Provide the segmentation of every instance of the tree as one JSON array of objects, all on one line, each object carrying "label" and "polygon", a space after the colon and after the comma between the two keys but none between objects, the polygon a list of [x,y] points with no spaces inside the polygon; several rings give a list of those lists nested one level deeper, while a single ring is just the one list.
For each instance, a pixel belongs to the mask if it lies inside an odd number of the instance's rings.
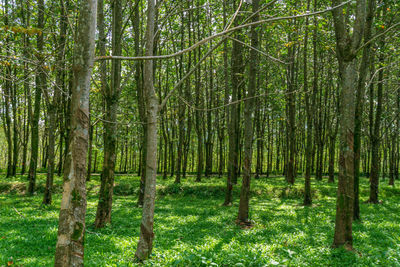
[{"label": "tree", "polygon": [[[258,53],[253,48],[250,52],[249,71],[249,83],[246,97],[247,99],[244,105],[244,167],[238,214],[238,222],[249,224],[249,210],[250,188],[252,164],[253,128],[254,106],[254,96],[256,91],[258,70]],[[251,46],[257,50],[259,46],[259,39],[257,26],[253,26],[251,29]],[[253,22],[258,21],[259,17],[257,12],[259,8],[259,0],[253,0],[252,5],[252,10],[254,15],[253,18]]]},{"label": "tree", "polygon": [[[101,228],[111,221],[112,200],[114,183],[114,175],[116,163],[116,149],[118,125],[117,119],[118,105],[121,88],[121,60],[113,60],[111,70],[111,86],[105,86],[105,91],[103,92],[105,101],[105,116],[104,151],[103,170],[101,176],[101,185],[95,223],[95,228]],[[112,26],[112,51],[113,55],[121,55],[122,51],[122,1],[114,1],[112,4],[113,19]],[[101,2],[100,9],[103,6]]]},{"label": "tree", "polygon": [[[158,101],[154,87],[153,81],[154,77],[153,68],[153,60],[149,59],[144,62],[143,83],[145,95],[147,111],[147,129],[146,152],[145,184],[144,197],[140,230],[140,236],[135,256],[138,260],[142,261],[148,258],[152,252],[154,235],[153,230],[156,186],[157,156],[157,120],[159,108]],[[154,40],[155,14],[155,0],[149,0],[147,10],[146,46],[145,55],[149,57],[153,56]]]},{"label": "tree", "polygon": [[67,20],[65,12],[65,5],[64,0],[60,0],[60,7],[61,5],[60,14],[61,20],[60,27],[60,31],[58,43],[57,60],[59,67],[57,71],[56,78],[56,83],[54,86],[53,94],[53,98],[44,90],[45,97],[48,108],[49,134],[49,142],[47,147],[48,159],[48,166],[46,184],[44,195],[42,203],[46,205],[51,204],[52,200],[52,192],[54,175],[55,167],[55,143],[57,123],[58,107],[60,102],[61,94],[61,88],[64,81],[63,77],[64,73],[64,68],[65,64],[63,62],[65,58],[66,41],[67,27]]},{"label": "tree", "polygon": [[[378,196],[379,183],[380,161],[380,154],[379,152],[381,140],[382,138],[380,133],[381,129],[381,124],[383,108],[382,104],[383,104],[384,69],[383,68],[384,64],[385,56],[383,52],[385,47],[385,41],[384,36],[381,36],[379,44],[379,51],[378,60],[379,66],[378,73],[377,96],[377,100],[375,117],[371,126],[372,130],[373,129],[371,137],[371,160],[370,191],[370,195],[368,201],[370,203],[377,204],[379,203]],[[382,15],[383,19],[385,19],[385,8]],[[373,87],[370,89],[373,90]]]},{"label": "tree", "polygon": [[[354,143],[354,214],[353,216],[354,220],[360,220],[359,193],[360,162],[361,146],[361,139],[362,117],[364,103],[365,87],[365,78],[366,80],[368,66],[370,66],[370,57],[371,43],[368,44],[363,47],[363,53],[359,71],[359,77],[357,87],[355,115]],[[376,1],[368,1],[368,9],[366,17],[366,24],[364,34],[364,40],[370,40],[372,33],[372,28],[374,17]]]},{"label": "tree", "polygon": [[[307,119],[306,130],[307,137],[306,144],[305,154],[306,160],[305,172],[304,176],[305,182],[304,199],[303,204],[306,206],[312,205],[311,187],[312,149],[312,136],[313,130],[312,132],[313,120],[313,108],[311,104],[308,89],[308,76],[307,63],[308,61],[307,56],[308,37],[309,17],[306,18],[304,45],[303,58],[304,56],[303,67],[304,84],[305,98],[305,103]],[[310,6],[310,0],[307,0],[307,11]]]},{"label": "tree", "polygon": [[[229,117],[229,125],[228,129],[229,135],[229,147],[228,162],[227,187],[224,205],[232,205],[232,195],[233,185],[237,183],[237,178],[239,171],[239,146],[240,124],[240,104],[236,103],[240,98],[242,87],[241,77],[243,65],[242,44],[238,42],[233,42],[232,49],[231,64],[232,68],[231,79],[232,94],[231,95],[231,103],[234,103],[230,106]],[[240,30],[235,33],[235,38],[241,40],[241,35]],[[239,14],[234,23],[237,25],[241,17]]]},{"label": "tree", "polygon": [[[28,176],[29,183],[28,190],[28,194],[33,195],[35,189],[36,179],[36,170],[38,162],[39,132],[39,126],[40,108],[42,95],[42,91],[46,90],[46,75],[44,65],[43,48],[44,50],[44,37],[42,32],[37,33],[37,48],[39,52],[39,66],[35,81],[36,85],[35,93],[34,112],[32,116],[31,125],[31,155],[29,171]],[[38,0],[38,23],[37,27],[43,30],[44,26],[44,8],[45,8],[43,0]]]},{"label": "tree", "polygon": [[[365,19],[365,0],[357,0],[355,6],[355,17],[354,22],[351,28],[352,34],[350,33],[350,29],[345,23],[351,14],[352,8],[345,11],[343,7],[332,10],[333,15],[337,48],[336,49],[337,58],[339,65],[339,77],[342,91],[340,96],[341,106],[340,118],[339,122],[340,130],[340,145],[338,185],[336,211],[335,232],[334,236],[333,247],[338,247],[342,246],[351,251],[353,244],[352,229],[352,225],[354,201],[354,135],[355,111],[355,96],[357,85],[357,73],[356,69],[357,55],[357,51],[360,46],[363,35]],[[334,6],[341,4],[342,0],[332,0]]]},{"label": "tree", "polygon": [[295,30],[291,30],[295,27],[295,21],[294,19],[289,22],[290,29],[288,35],[288,41],[287,45],[288,51],[288,61],[290,62],[287,66],[287,93],[286,97],[287,99],[286,103],[287,125],[287,131],[286,158],[285,175],[286,179],[289,184],[294,184],[297,171],[295,167],[296,147],[296,138],[295,133],[296,123],[295,119],[296,113],[296,106],[295,97],[294,93],[296,89],[295,79],[296,69],[296,48],[295,41],[297,34]]},{"label": "tree", "polygon": [[83,266],[84,252],[85,219],[86,209],[86,192],[87,160],[89,121],[89,102],[90,80],[93,66],[94,58],[96,23],[97,0],[80,0],[78,3],[80,14],[77,23],[77,32],[73,55],[74,59],[72,68],[73,72],[73,82],[71,102],[71,128],[70,139],[64,175],[63,192],[60,211],[57,242],[55,256],[55,266]]}]

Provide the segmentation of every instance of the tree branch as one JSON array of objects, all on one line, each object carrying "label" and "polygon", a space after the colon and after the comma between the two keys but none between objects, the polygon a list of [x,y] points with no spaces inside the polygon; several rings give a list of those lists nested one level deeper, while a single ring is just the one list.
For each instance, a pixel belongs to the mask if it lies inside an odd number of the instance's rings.
[{"label": "tree branch", "polygon": [[167,59],[172,58],[189,52],[206,43],[218,37],[220,37],[235,31],[252,26],[260,25],[265,23],[278,21],[282,20],[295,19],[313,16],[325,13],[339,8],[351,2],[351,0],[342,3],[336,6],[320,11],[298,15],[290,16],[276,17],[262,20],[241,25],[223,31],[207,37],[201,40],[195,44],[190,47],[168,55],[150,56],[129,57],[123,56],[102,56],[95,58],[95,61],[108,60],[116,59],[123,60],[146,60]]}]

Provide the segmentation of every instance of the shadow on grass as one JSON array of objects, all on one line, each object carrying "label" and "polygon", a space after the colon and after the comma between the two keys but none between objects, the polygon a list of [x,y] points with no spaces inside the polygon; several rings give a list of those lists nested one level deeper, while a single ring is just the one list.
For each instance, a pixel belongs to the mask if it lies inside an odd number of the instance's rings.
[{"label": "shadow on grass", "polygon": [[[148,266],[211,266],[216,264],[220,266],[253,266],[278,265],[301,266],[368,266],[372,265],[395,266],[399,255],[399,190],[382,186],[381,196],[385,197],[383,205],[361,204],[362,223],[354,223],[354,245],[361,255],[330,248],[334,230],[336,185],[312,181],[314,207],[302,207],[302,179],[298,178],[294,186],[288,187],[283,178],[275,178],[254,180],[252,187],[253,194],[250,203],[250,217],[256,223],[252,229],[242,230],[235,223],[238,207],[239,186],[234,187],[234,204],[230,207],[222,207],[225,179],[204,179],[204,183],[193,183],[194,178],[184,179],[182,185],[174,185],[172,181],[160,181],[156,203],[155,218],[155,238],[152,258],[144,264]],[[58,211],[61,194],[55,194],[55,204],[49,207],[40,207],[41,195],[30,198],[19,195],[0,195],[0,237],[5,236],[0,242],[0,265],[10,257],[14,258],[16,264],[27,266],[52,266],[57,231]],[[104,229],[93,229],[92,225],[96,214],[98,180],[91,181],[88,186],[87,228],[85,250],[85,266],[133,266],[132,262],[138,239],[142,209],[135,207],[136,197],[133,191],[139,179],[126,176],[118,177],[117,184],[121,193],[116,194],[113,205],[112,224]],[[368,189],[367,181],[363,179],[361,183],[362,198],[367,198]],[[23,216],[16,213],[13,207],[17,209]]]}]

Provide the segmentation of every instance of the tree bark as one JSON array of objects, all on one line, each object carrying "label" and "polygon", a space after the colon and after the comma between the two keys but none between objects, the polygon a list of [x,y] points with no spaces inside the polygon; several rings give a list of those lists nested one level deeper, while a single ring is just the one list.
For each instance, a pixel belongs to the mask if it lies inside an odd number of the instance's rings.
[{"label": "tree bark", "polygon": [[[253,140],[253,128],[254,106],[254,96],[256,91],[258,70],[258,52],[251,48],[250,55],[249,68],[249,83],[246,97],[247,99],[244,104],[244,166],[243,175],[238,214],[238,223],[242,223],[249,224],[249,209],[250,189],[253,149],[252,150]],[[251,29],[251,46],[258,49],[259,45],[259,39],[257,26],[253,26]],[[254,15],[252,19],[253,22],[258,21],[259,17],[257,12],[259,8],[259,0],[253,0],[252,5],[252,11]]]},{"label": "tree bark", "polygon": [[71,104],[71,129],[69,147],[69,151],[67,155],[64,177],[63,192],[61,203],[59,220],[58,235],[55,257],[55,267],[83,266],[84,254],[84,245],[86,202],[86,188],[87,160],[89,120],[89,103],[90,81],[94,59],[97,0],[81,0],[77,3],[80,9],[78,21],[77,34],[74,49],[74,62],[72,67],[74,80],[73,82]]},{"label": "tree bark", "polygon": [[[5,72],[6,80],[5,78],[4,99],[4,125],[3,123],[7,144],[7,172],[6,177],[8,178],[12,176],[13,168],[12,163],[13,165],[13,146],[11,126],[12,126],[10,111],[10,105],[12,90],[12,69],[11,64],[7,64],[9,65],[5,67]],[[8,4],[9,6],[8,0],[6,0],[4,4],[5,4],[5,10],[4,23],[6,27],[9,27],[8,10]],[[6,55],[9,56],[11,48],[9,44],[9,38],[7,35],[5,42],[6,50]]]},{"label": "tree bark", "polygon": [[[339,73],[341,86],[342,90],[340,100],[341,100],[340,125],[340,141],[339,170],[336,212],[335,230],[333,247],[338,247],[343,246],[349,250],[353,249],[352,225],[353,219],[354,197],[354,144],[355,96],[357,84],[356,57],[356,52],[360,45],[363,34],[365,19],[365,0],[357,0],[353,30],[353,34],[350,36],[349,30],[345,25],[345,21],[349,15],[349,12],[345,13],[343,8],[333,9],[333,14],[337,48],[337,57],[339,65]],[[334,6],[343,2],[340,0],[332,0]]]},{"label": "tree bark", "polygon": [[[104,155],[103,168],[101,176],[101,183],[99,195],[99,200],[97,208],[96,217],[94,224],[96,228],[102,228],[107,224],[111,222],[112,200],[113,196],[114,178],[116,163],[117,138],[118,132],[117,115],[119,103],[119,98],[121,90],[121,60],[113,60],[111,68],[111,86],[107,86],[104,93],[105,103],[105,120],[104,125],[105,129],[104,136]],[[112,4],[112,53],[117,56],[122,54],[122,1],[114,1]],[[102,6],[101,0],[99,5]],[[99,21],[99,27],[101,24],[99,19]]]},{"label": "tree bark", "polygon": [[[183,102],[179,100],[178,107],[178,144],[177,149],[176,168],[176,172],[175,183],[180,184],[183,156],[183,151],[185,139],[185,106]],[[184,45],[184,16],[183,11],[181,14],[181,23],[182,23],[180,31],[181,32],[181,36],[180,49],[183,49]],[[183,55],[181,55],[179,62],[179,81],[182,77],[183,69]],[[178,86],[178,94],[183,96],[183,85]]]},{"label": "tree bark", "polygon": [[[28,176],[29,183],[28,190],[28,195],[33,195],[35,189],[36,179],[36,171],[38,160],[39,136],[39,126],[40,108],[41,102],[42,90],[47,90],[45,89],[46,83],[46,76],[44,68],[44,58],[42,54],[44,47],[44,33],[42,33],[37,35],[37,48],[39,52],[38,58],[40,62],[40,66],[38,69],[38,73],[36,77],[36,87],[35,96],[34,111],[32,119],[31,136],[31,153],[30,166]],[[43,30],[44,26],[44,0],[38,0],[38,28]]]},{"label": "tree bark", "polygon": [[[232,89],[231,100],[231,104],[229,108],[229,117],[228,124],[229,142],[228,162],[227,167],[228,171],[227,180],[227,187],[225,197],[224,205],[228,206],[232,204],[232,195],[233,185],[237,183],[237,178],[239,171],[239,146],[240,104],[235,102],[239,100],[240,91],[242,90],[241,81],[241,77],[243,61],[242,54],[242,45],[238,42],[233,42],[232,46],[231,67],[232,65],[231,82]],[[235,34],[236,39],[241,39],[241,34],[238,30]],[[240,19],[239,14],[235,21],[236,25]],[[236,4],[233,9],[236,11]],[[235,4],[238,1],[234,1]]]},{"label": "tree bark", "polygon": [[60,14],[61,18],[60,29],[59,41],[57,55],[57,61],[59,65],[56,76],[56,83],[53,90],[53,97],[52,101],[48,101],[48,106],[49,136],[49,141],[47,149],[48,159],[48,166],[46,184],[44,195],[42,203],[46,205],[51,204],[52,200],[52,192],[54,176],[55,164],[55,134],[57,126],[57,116],[61,93],[60,89],[64,81],[63,80],[64,65],[63,61],[65,56],[66,39],[67,29],[67,25],[64,0],[60,0],[60,7],[61,5]]},{"label": "tree bark", "polygon": [[[13,142],[13,146],[12,157],[13,155],[12,164],[12,170],[11,175],[14,176],[16,175],[16,171],[18,162],[19,154],[19,138],[18,123],[17,102],[17,85],[15,82],[12,86],[11,91],[12,92],[11,97],[11,102],[13,118],[13,139],[12,144]],[[14,76],[17,77],[17,72],[15,67],[14,70]]]},{"label": "tree bark", "polygon": [[[27,103],[27,113],[24,108],[24,121],[23,140],[22,144],[23,148],[22,155],[21,171],[21,175],[24,175],[26,170],[26,164],[28,147],[29,135],[29,131],[31,123],[31,119],[32,109],[30,93],[30,76],[29,63],[24,61],[24,84],[24,95],[25,103]],[[27,7],[21,6],[24,27],[27,28],[30,26],[30,7],[29,2],[26,6]],[[23,54],[25,59],[29,59],[30,51],[30,43],[29,34],[25,33],[23,37],[24,47]]]},{"label": "tree bark", "polygon": [[86,181],[90,181],[91,180],[92,166],[93,148],[93,130],[94,126],[92,123],[91,109],[91,105],[89,105],[89,146],[88,159],[87,176]]},{"label": "tree bark", "polygon": [[[288,45],[288,59],[290,63],[287,68],[287,101],[286,105],[287,123],[287,148],[286,146],[287,157],[285,169],[285,175],[286,179],[289,184],[293,185],[295,181],[296,171],[295,167],[296,147],[296,137],[295,133],[296,125],[296,108],[295,97],[294,93],[296,85],[295,84],[295,68],[296,45],[292,44],[293,40],[292,34],[290,31],[288,38],[288,43],[291,45]],[[289,25],[293,26],[293,20]]]},{"label": "tree bark", "polygon": [[[383,37],[380,43],[379,67],[378,74],[377,97],[376,111],[373,128],[373,133],[371,137],[371,160],[370,183],[370,195],[368,201],[369,203],[378,204],[379,202],[378,196],[379,182],[379,175],[381,158],[380,157],[380,148],[381,138],[380,134],[381,126],[381,122],[383,107],[382,108],[383,100],[383,83],[384,71],[382,67],[384,66],[384,52],[383,54],[384,46],[384,40]],[[386,160],[386,152],[385,154],[385,162]]]},{"label": "tree bark", "polygon": [[[365,82],[367,74],[367,69],[369,65],[370,59],[370,52],[371,44],[367,44],[363,50],[363,54],[360,66],[359,73],[359,78],[357,86],[356,104],[355,111],[355,118],[354,141],[354,209],[353,220],[360,220],[359,192],[360,163],[361,147],[361,138],[362,116],[364,108]],[[374,17],[376,1],[374,0],[370,0],[368,5],[368,9],[366,19],[366,24],[364,34],[364,40],[370,40],[372,33],[372,28]]]},{"label": "tree bark", "polygon": [[[153,60],[148,60],[144,62],[144,89],[146,101],[147,113],[147,121],[146,162],[146,175],[143,206],[142,213],[142,218],[140,230],[140,236],[135,256],[138,260],[142,261],[148,258],[152,253],[154,234],[153,230],[156,186],[157,154],[157,134],[158,100],[154,89],[153,80],[154,76],[153,69]],[[155,0],[148,0],[147,17],[146,42],[146,56],[153,56],[154,40],[155,14]]]},{"label": "tree bark", "polygon": [[[307,135],[305,155],[306,159],[306,164],[304,177],[305,181],[304,188],[304,199],[303,203],[305,206],[309,206],[312,204],[311,187],[311,180],[312,146],[312,138],[313,130],[312,132],[313,120],[313,109],[311,105],[310,100],[308,89],[308,73],[307,66],[308,58],[307,60],[308,38],[308,30],[309,20],[307,16],[306,21],[306,30],[304,42],[304,61],[303,63],[304,81],[305,103],[307,119],[306,130],[306,137]],[[310,4],[310,0],[307,0],[307,10],[309,10]]]}]

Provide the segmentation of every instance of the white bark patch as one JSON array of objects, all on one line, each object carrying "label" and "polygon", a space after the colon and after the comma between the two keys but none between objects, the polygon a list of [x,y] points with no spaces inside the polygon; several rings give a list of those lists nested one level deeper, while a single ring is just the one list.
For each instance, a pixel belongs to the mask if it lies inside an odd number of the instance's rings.
[{"label": "white bark patch", "polygon": [[63,234],[60,234],[58,237],[57,247],[58,246],[68,246],[70,243],[70,241],[67,235]]},{"label": "white bark patch", "polygon": [[71,182],[69,181],[65,181],[63,190],[64,190],[60,208],[63,209],[68,209],[70,203],[71,197]]}]

